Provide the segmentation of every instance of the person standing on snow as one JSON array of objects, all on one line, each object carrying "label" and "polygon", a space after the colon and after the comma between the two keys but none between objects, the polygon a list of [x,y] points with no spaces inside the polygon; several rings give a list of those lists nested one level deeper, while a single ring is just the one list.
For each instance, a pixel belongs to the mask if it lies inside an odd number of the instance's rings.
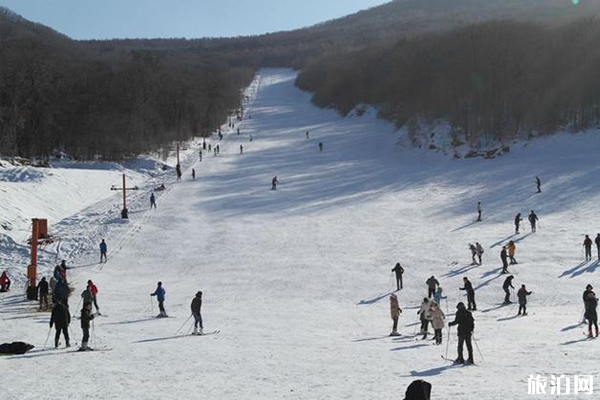
[{"label": "person standing on snow", "polygon": [[477,205],[477,214],[478,212],[477,222],[478,222],[482,221],[481,216],[482,218],[482,207],[480,202],[478,202]]},{"label": "person standing on snow", "polygon": [[177,182],[181,182],[182,174],[181,168],[180,164],[177,164],[176,167]]},{"label": "person standing on snow", "polygon": [[243,154],[243,146],[244,145],[240,144],[240,154]]},{"label": "person standing on snow", "polygon": [[156,210],[156,204],[155,197],[154,193],[151,193],[150,200],[150,208],[154,207]]},{"label": "person standing on snow", "polygon": [[586,261],[590,261],[592,258],[591,252],[591,248],[593,243],[589,235],[585,235],[585,239],[584,240],[583,245],[585,249],[585,255]]},{"label": "person standing on snow", "polygon": [[476,311],[475,295],[473,287],[471,283],[466,276],[465,278],[464,276],[463,281],[464,284],[462,288],[459,288],[459,290],[465,290],[467,294],[468,306],[468,310],[470,311],[471,310]]},{"label": "person standing on snow", "polygon": [[538,220],[539,220],[537,216],[534,212],[533,210],[532,210],[528,217],[531,227],[531,230],[534,234],[536,231],[536,225]]},{"label": "person standing on snow", "polygon": [[91,281],[93,280],[88,280],[87,284],[87,288],[89,292],[91,295],[91,303],[93,303],[98,315],[101,315],[97,302],[97,298],[98,290],[97,286]]},{"label": "person standing on snow", "polygon": [[476,265],[477,263],[476,259],[475,258],[477,254],[477,251],[476,246],[471,243],[469,243],[469,248],[472,254],[472,265]]},{"label": "person standing on snow", "polygon": [[400,335],[397,331],[399,317],[402,312],[401,308],[399,306],[398,300],[396,295],[391,293],[390,298],[390,309],[391,317],[393,321],[393,326],[392,331],[389,336],[400,336]]},{"label": "person standing on snow", "polygon": [[515,258],[514,258],[516,250],[516,246],[514,242],[515,241],[510,240],[507,246],[508,254],[508,255],[510,259],[510,263],[511,265],[518,264]]},{"label": "person standing on snow", "polygon": [[395,273],[395,275],[397,286],[397,290],[399,290],[403,288],[403,282],[402,278],[404,271],[404,270],[399,261],[391,271]]},{"label": "person standing on snow", "polygon": [[102,263],[103,257],[106,264],[107,260],[107,244],[105,243],[105,239],[102,239],[102,240],[99,246],[101,255],[100,256],[100,263]]},{"label": "person standing on snow", "polygon": [[61,301],[58,301],[54,307],[52,311],[50,323],[50,329],[54,325],[56,330],[55,337],[55,348],[58,348],[60,335],[62,331],[66,343],[66,347],[70,347],[68,329],[70,323],[71,317],[69,311],[68,306]]},{"label": "person standing on snow", "polygon": [[429,308],[429,300],[428,298],[424,298],[419,310],[417,312],[420,318],[421,324],[421,329],[420,334],[424,335],[423,336],[422,339],[426,339],[428,332],[428,328],[429,320],[428,316]]},{"label": "person standing on snow", "polygon": [[41,312],[42,308],[42,304],[45,303],[45,308],[43,309],[48,309],[49,306],[48,303],[49,286],[47,281],[45,277],[42,277],[41,281],[38,283],[37,287],[39,294],[39,309]]},{"label": "person standing on snow", "polygon": [[536,183],[537,189],[537,193],[541,193],[541,181],[539,177],[537,175],[536,177]]},{"label": "person standing on snow", "polygon": [[321,142],[319,142],[318,147],[319,147],[319,151],[322,152],[323,150],[323,143]]},{"label": "person standing on snow", "polygon": [[592,326],[596,327],[595,328],[595,336],[598,337],[599,333],[598,325],[597,320],[598,319],[597,314],[597,309],[598,301],[596,297],[594,292],[591,292],[587,297],[585,303],[585,312],[584,316],[588,321],[588,338],[593,337],[592,332]]},{"label": "person standing on snow", "polygon": [[432,297],[436,290],[436,286],[439,286],[439,282],[433,275],[425,282],[428,287],[428,297],[429,299]]},{"label": "person standing on snow", "polygon": [[81,313],[80,319],[81,321],[81,326],[83,334],[81,346],[78,350],[79,351],[94,350],[88,346],[90,325],[90,321],[94,319],[94,316],[92,312],[92,303],[84,303]]},{"label": "person standing on snow", "polygon": [[433,295],[434,300],[439,306],[441,303],[441,299],[443,299],[447,298],[442,296],[443,288],[440,286],[438,286],[434,294]]},{"label": "person standing on snow", "polygon": [[203,335],[203,323],[201,314],[202,298],[202,291],[198,291],[195,296],[191,303],[191,312],[195,319],[193,335]]},{"label": "person standing on snow", "polygon": [[191,172],[192,176],[192,179],[195,180],[196,175],[195,170],[196,169],[192,168],[192,174]]},{"label": "person standing on snow", "polygon": [[158,303],[160,312],[157,316],[157,318],[163,317],[167,317],[168,316],[164,308],[164,304],[166,291],[165,290],[162,286],[162,282],[159,281],[157,284],[157,287],[154,293],[150,294],[152,296],[157,296]]},{"label": "person standing on snow", "polygon": [[523,284],[517,293],[519,304],[518,316],[519,315],[521,315],[521,311],[523,316],[527,315],[526,309],[527,301],[527,296],[532,294],[532,292],[531,291],[527,291],[525,284]]},{"label": "person standing on snow", "polygon": [[429,313],[428,311],[428,317],[431,322],[432,326],[434,330],[434,337],[436,345],[442,345],[442,330],[445,324],[444,322],[445,316],[438,303],[434,301],[430,303]]},{"label": "person standing on snow", "polygon": [[6,270],[4,270],[1,275],[0,278],[0,292],[6,292],[10,290],[11,281]]},{"label": "person standing on snow", "polygon": [[279,182],[277,178],[277,176],[275,176],[272,180],[272,185],[271,190],[276,190],[277,185]]},{"label": "person standing on snow", "polygon": [[600,259],[600,233],[598,233],[596,238],[595,239],[595,243],[597,247],[598,257],[599,261]]},{"label": "person standing on snow", "polygon": [[476,246],[478,261],[479,259],[479,265],[482,265],[482,256],[484,252],[484,250],[482,246],[481,246],[479,242],[476,242],[475,246]]},{"label": "person standing on snow", "polygon": [[514,277],[513,275],[509,275],[505,280],[503,284],[503,289],[505,293],[504,305],[505,304],[509,304],[511,303],[510,298],[510,292],[509,288],[515,289],[514,288],[512,284]]},{"label": "person standing on snow", "polygon": [[502,274],[508,273],[508,269],[507,253],[506,246],[503,246],[501,251],[500,255],[502,262]]},{"label": "person standing on snow", "polygon": [[[583,293],[582,298],[584,304],[584,308],[585,310],[586,303],[586,301],[590,293],[594,293],[593,290],[593,288],[591,284],[586,285],[586,289]],[[582,321],[582,323],[585,323],[586,321],[585,315],[585,311],[584,312],[584,317]]]},{"label": "person standing on snow", "polygon": [[515,229],[515,234],[519,234],[520,232],[519,233],[520,225],[521,220],[522,222],[521,213],[518,213],[515,217],[514,221]]},{"label": "person standing on snow", "polygon": [[463,345],[466,344],[468,355],[467,364],[472,364],[474,363],[471,339],[474,328],[474,319],[471,313],[465,309],[464,303],[460,302],[456,305],[457,310],[454,321],[450,322],[449,326],[458,325],[457,334],[459,339],[458,342],[458,356],[455,362],[458,363],[465,363],[463,355]]}]

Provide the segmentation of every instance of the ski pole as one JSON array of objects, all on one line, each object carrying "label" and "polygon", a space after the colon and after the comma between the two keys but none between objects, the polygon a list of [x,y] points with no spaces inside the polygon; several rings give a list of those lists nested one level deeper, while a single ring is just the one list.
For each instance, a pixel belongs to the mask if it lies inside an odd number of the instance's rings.
[{"label": "ski pole", "polygon": [[190,315],[184,322],[177,330],[174,335],[177,335],[179,332],[183,327],[189,320],[193,315],[194,314],[190,314]]},{"label": "ski pole", "polygon": [[446,360],[448,358],[448,354],[450,339],[450,335],[451,327],[449,324],[448,329],[448,334],[446,350],[445,355]]},{"label": "ski pole", "polygon": [[153,298],[151,295],[150,299],[151,305],[151,314],[154,315],[154,305]]},{"label": "ski pole", "polygon": [[96,347],[96,342],[95,327],[94,320],[92,320],[92,332],[93,346]]},{"label": "ski pole", "polygon": [[480,356],[482,361],[484,361],[484,358],[481,352],[477,342],[474,335],[472,335],[473,342],[474,342]]},{"label": "ski pole", "polygon": [[47,345],[52,328],[50,327],[48,331],[47,338],[46,338],[43,350],[45,350]]},{"label": "ski pole", "polygon": [[79,309],[79,305],[81,304],[83,297],[80,297],[79,301],[76,307],[75,306],[75,310]]},{"label": "ski pole", "polygon": [[392,288],[393,290],[392,281],[393,271],[392,273],[391,271],[388,284],[388,287],[392,286],[391,290]]}]

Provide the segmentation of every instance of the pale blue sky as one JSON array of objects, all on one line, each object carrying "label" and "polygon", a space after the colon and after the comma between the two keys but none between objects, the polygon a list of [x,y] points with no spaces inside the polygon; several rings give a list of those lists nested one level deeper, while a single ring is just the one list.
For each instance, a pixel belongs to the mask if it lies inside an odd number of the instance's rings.
[{"label": "pale blue sky", "polygon": [[83,39],[179,37],[189,38],[252,35],[304,27],[386,3],[391,0],[0,0],[0,5],[8,8],[27,19],[44,24],[74,39]]}]

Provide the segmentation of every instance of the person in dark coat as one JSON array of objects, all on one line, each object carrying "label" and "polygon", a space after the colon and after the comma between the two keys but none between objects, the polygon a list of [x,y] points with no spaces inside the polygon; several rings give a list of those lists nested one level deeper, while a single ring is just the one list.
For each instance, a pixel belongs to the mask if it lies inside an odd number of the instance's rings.
[{"label": "person in dark coat", "polygon": [[595,239],[595,243],[597,247],[598,258],[600,261],[600,233],[598,233],[596,238]]},{"label": "person in dark coat", "polygon": [[585,235],[585,239],[584,240],[583,245],[585,249],[585,255],[586,261],[588,261],[592,259],[591,249],[593,243],[589,235]]},{"label": "person in dark coat", "polygon": [[10,290],[11,281],[6,270],[4,271],[3,271],[0,277],[0,292],[6,292]]},{"label": "person in dark coat", "polygon": [[528,217],[531,227],[531,230],[534,234],[536,231],[536,226],[537,222],[539,219],[533,210],[532,210]]},{"label": "person in dark coat", "polygon": [[90,321],[94,320],[94,316],[92,312],[92,303],[90,302],[88,303],[84,303],[83,307],[81,311],[81,326],[83,334],[82,342],[79,351],[94,350],[88,346],[89,340]]},{"label": "person in dark coat", "polygon": [[480,202],[478,202],[477,205],[477,215],[478,213],[477,222],[483,221],[482,220],[482,207]]},{"label": "person in dark coat", "polygon": [[52,294],[53,302],[54,303],[62,302],[63,304],[68,305],[68,303],[69,289],[67,284],[64,280],[60,279],[59,279],[56,284]]},{"label": "person in dark coat", "polygon": [[191,303],[191,312],[195,319],[193,335],[203,335],[203,323],[201,314],[202,298],[202,291],[198,291],[195,296]]},{"label": "person in dark coat", "polygon": [[592,326],[596,327],[595,328],[595,336],[598,337],[599,333],[597,319],[598,319],[597,314],[597,309],[598,301],[596,297],[594,292],[591,292],[587,297],[585,303],[585,312],[584,316],[588,321],[588,336],[589,338],[593,337],[592,332]]},{"label": "person in dark coat", "polygon": [[502,274],[508,273],[508,258],[506,246],[503,246],[501,251],[500,255],[502,262]]},{"label": "person in dark coat", "polygon": [[539,177],[537,175],[536,177],[536,183],[537,189],[537,193],[541,193],[541,181]]},{"label": "person in dark coat", "polygon": [[432,275],[426,282],[426,283],[428,287],[428,297],[430,300],[436,290],[436,286],[439,286],[439,283],[437,279]]},{"label": "person in dark coat", "polygon": [[472,254],[472,263],[473,265],[477,264],[477,262],[475,258],[477,254],[477,249],[475,245],[471,243],[469,243],[469,248]]},{"label": "person in dark coat", "polygon": [[158,303],[160,312],[157,316],[158,317],[166,317],[168,316],[164,308],[165,295],[166,291],[165,290],[162,286],[162,282],[158,282],[157,285],[155,292],[150,294],[152,296],[157,296]]},{"label": "person in dark coat", "polygon": [[277,176],[275,176],[272,180],[272,185],[271,190],[276,190],[277,185],[279,182]]},{"label": "person in dark coat", "polygon": [[45,306],[44,309],[48,309],[49,306],[48,303],[49,286],[47,281],[45,277],[42,277],[41,281],[37,285],[39,301],[39,308],[40,312],[42,309],[42,305],[44,302]]},{"label": "person in dark coat", "polygon": [[514,221],[515,229],[515,234],[519,234],[520,232],[519,233],[520,225],[521,220],[522,222],[521,213],[518,213],[515,217]]},{"label": "person in dark coat", "polygon": [[177,181],[179,182],[181,181],[182,173],[180,164],[178,164],[176,165],[176,169]]},{"label": "person in dark coat", "polygon": [[463,279],[464,285],[461,289],[460,287],[459,290],[465,290],[467,294],[468,304],[468,310],[471,310],[476,311],[475,295],[473,287],[471,283],[466,276]]},{"label": "person in dark coat", "polygon": [[455,362],[460,363],[465,363],[463,355],[463,345],[466,344],[468,355],[467,363],[472,364],[474,363],[471,339],[474,328],[474,320],[472,315],[465,307],[464,303],[460,302],[457,305],[457,311],[455,315],[455,320],[449,323],[449,326],[458,325],[457,333],[459,341],[458,342],[458,356]]},{"label": "person in dark coat", "polygon": [[505,293],[504,305],[505,304],[509,304],[511,303],[510,298],[510,292],[509,288],[515,289],[514,288],[512,284],[514,277],[513,275],[509,275],[505,280],[503,284],[503,289]]},{"label": "person in dark coat", "polygon": [[403,283],[402,278],[404,271],[404,270],[400,263],[397,263],[393,269],[391,271],[395,273],[395,275],[397,286],[397,290],[399,290],[403,288]]},{"label": "person in dark coat", "polygon": [[156,210],[156,201],[154,193],[151,193],[150,200],[150,208],[153,208],[153,206]]},{"label": "person in dark coat", "polygon": [[477,256],[479,261],[479,265],[483,264],[482,263],[482,256],[484,252],[484,250],[480,243],[478,242],[477,241],[475,245],[477,252]]},{"label": "person in dark coat", "polygon": [[101,255],[100,258],[100,264],[104,258],[104,262],[108,261],[107,260],[107,245],[105,241],[105,239],[102,239],[100,244],[99,246]]},{"label": "person in dark coat", "polygon": [[[586,301],[590,293],[593,293],[593,288],[591,284],[586,285],[586,289],[583,293],[582,298],[585,308],[586,302]],[[585,323],[586,322],[585,314],[582,322],[583,323]],[[584,315],[585,313],[585,311],[584,310]]]},{"label": "person in dark coat", "polygon": [[531,291],[527,291],[525,284],[523,284],[517,293],[519,304],[518,316],[519,315],[523,314],[523,316],[527,315],[526,309],[527,301],[527,296],[532,294],[532,292]]},{"label": "person in dark coat", "polygon": [[68,327],[70,323],[71,318],[68,307],[67,305],[60,301],[58,301],[54,307],[52,311],[50,322],[50,329],[54,325],[56,330],[55,337],[55,348],[57,348],[59,344],[59,340],[61,332],[62,332],[66,343],[66,347],[70,347],[70,341],[68,331]]}]

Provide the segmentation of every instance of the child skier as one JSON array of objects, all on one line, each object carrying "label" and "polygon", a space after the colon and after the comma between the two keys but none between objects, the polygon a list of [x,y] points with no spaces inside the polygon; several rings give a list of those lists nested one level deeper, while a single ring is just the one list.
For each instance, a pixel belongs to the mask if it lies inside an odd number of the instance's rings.
[{"label": "child skier", "polygon": [[392,331],[389,336],[398,336],[400,335],[397,331],[399,316],[402,312],[401,308],[399,306],[397,297],[395,294],[391,294],[390,297],[390,309],[391,317],[393,321],[393,326]]}]

